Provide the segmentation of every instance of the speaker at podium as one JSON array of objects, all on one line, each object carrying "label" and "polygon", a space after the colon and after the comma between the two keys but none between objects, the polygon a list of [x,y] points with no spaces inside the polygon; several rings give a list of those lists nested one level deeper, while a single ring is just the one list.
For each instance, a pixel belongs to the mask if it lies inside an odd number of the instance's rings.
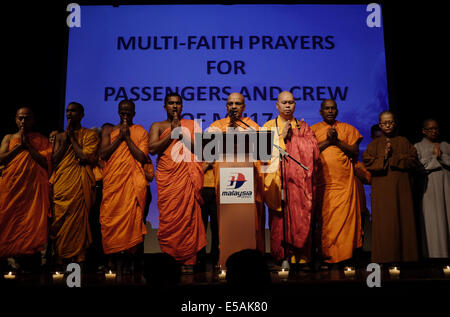
[{"label": "speaker at podium", "polygon": [[218,263],[224,269],[227,258],[232,254],[244,249],[256,249],[265,254],[265,220],[263,199],[264,179],[261,170],[262,162],[268,162],[271,158],[274,135],[273,131],[251,131],[247,130],[222,133],[205,133],[210,135],[204,136],[204,149],[208,150],[216,162],[214,169],[216,184],[216,194],[218,215],[220,256]]}]

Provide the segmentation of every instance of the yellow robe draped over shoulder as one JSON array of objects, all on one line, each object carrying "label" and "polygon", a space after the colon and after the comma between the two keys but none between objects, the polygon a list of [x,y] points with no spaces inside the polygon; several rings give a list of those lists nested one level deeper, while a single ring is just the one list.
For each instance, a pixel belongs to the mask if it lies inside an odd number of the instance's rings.
[{"label": "yellow robe draped over shoulder", "polygon": [[[60,163],[56,167],[51,179],[53,186],[54,215],[50,230],[51,236],[55,241],[55,251],[57,256],[61,258],[67,258],[78,257],[79,262],[84,260],[85,252],[92,240],[89,225],[89,212],[94,202],[95,196],[95,177],[91,166],[87,164],[80,164],[72,145],[69,146]],[[77,141],[86,156],[96,156],[99,143],[98,134],[94,131],[86,128],[82,128],[74,132]]]}]

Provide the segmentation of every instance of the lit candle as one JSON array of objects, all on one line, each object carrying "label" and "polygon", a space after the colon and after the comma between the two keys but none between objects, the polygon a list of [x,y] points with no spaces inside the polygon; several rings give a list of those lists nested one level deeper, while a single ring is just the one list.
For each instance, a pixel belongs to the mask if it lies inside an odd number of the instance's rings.
[{"label": "lit candle", "polygon": [[282,271],[278,271],[278,275],[280,279],[288,279],[289,274],[289,270],[285,269],[280,270]]},{"label": "lit candle", "polygon": [[110,269],[109,272],[105,273],[105,276],[107,280],[115,280],[116,276],[116,273],[113,273]]},{"label": "lit candle", "polygon": [[4,277],[6,279],[11,279],[9,280],[15,279],[15,275],[14,273],[10,271],[10,272],[7,273],[9,274],[5,274]]},{"label": "lit candle", "polygon": [[221,280],[224,280],[226,277],[226,270],[221,270],[222,271],[218,274],[218,278]]},{"label": "lit candle", "polygon": [[446,277],[450,277],[450,266],[445,266],[443,269],[443,271]]},{"label": "lit candle", "polygon": [[391,277],[398,278],[400,274],[400,269],[397,267],[393,267],[389,268],[389,273]]},{"label": "lit candle", "polygon": [[57,271],[58,272],[56,272],[52,275],[54,283],[55,282],[61,282],[63,280],[64,274],[61,274],[61,273]]},{"label": "lit candle", "polygon": [[355,269],[352,267],[345,267],[344,269],[344,273],[347,278],[351,278],[355,277],[356,273]]}]

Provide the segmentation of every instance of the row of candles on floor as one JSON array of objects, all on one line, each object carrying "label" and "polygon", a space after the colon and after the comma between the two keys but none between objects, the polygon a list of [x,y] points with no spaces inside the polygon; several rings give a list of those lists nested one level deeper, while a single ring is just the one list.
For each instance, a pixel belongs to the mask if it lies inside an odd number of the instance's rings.
[{"label": "row of candles on floor", "polygon": [[[356,275],[356,271],[354,267],[345,267],[344,270],[344,275],[347,277],[355,277]],[[400,268],[398,267],[391,267],[390,266],[389,271],[390,276],[395,277],[399,277],[400,275]],[[280,279],[287,279],[289,275],[289,270],[287,269],[281,269],[283,270],[277,272]],[[450,277],[450,266],[445,266],[443,269],[444,275]],[[225,279],[226,277],[226,272],[225,270],[221,270],[221,271],[218,275],[219,279]]]},{"label": "row of candles on floor", "polygon": [[[356,276],[356,271],[354,267],[344,267],[344,275],[351,278]],[[400,273],[400,267],[389,267],[389,273],[391,277],[399,277]],[[289,275],[289,270],[285,269],[280,270],[282,271],[278,271],[278,277],[281,279],[287,279]],[[105,273],[106,280],[116,280],[116,273],[110,270]],[[65,274],[58,272],[52,274],[53,281],[62,281]],[[4,279],[15,279],[16,276],[14,272],[11,271],[4,275]],[[218,280],[226,280],[226,270],[221,270],[218,276]],[[445,266],[443,269],[445,276],[450,277],[450,266]]]}]

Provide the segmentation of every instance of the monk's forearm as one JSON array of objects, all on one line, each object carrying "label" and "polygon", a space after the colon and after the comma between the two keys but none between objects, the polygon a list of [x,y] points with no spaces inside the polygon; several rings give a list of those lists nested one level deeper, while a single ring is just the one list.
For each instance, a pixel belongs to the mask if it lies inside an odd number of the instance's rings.
[{"label": "monk's forearm", "polygon": [[101,159],[104,161],[108,161],[111,156],[112,155],[123,140],[117,138],[114,142],[109,145],[104,147],[101,151]]},{"label": "monk's forearm", "polygon": [[128,137],[124,139],[133,157],[142,164],[148,163],[147,162],[148,160],[147,155],[138,148],[131,139],[131,138]]},{"label": "monk's forearm", "polygon": [[165,151],[172,141],[170,132],[168,135],[167,135],[163,138],[157,141],[150,142],[149,145],[149,153],[152,155],[161,154]]},{"label": "monk's forearm", "polygon": [[81,146],[80,146],[74,137],[70,137],[70,141],[75,152],[77,157],[83,162],[87,162],[88,160],[87,154],[86,156],[83,152],[83,150]]},{"label": "monk's forearm", "polygon": [[349,145],[346,143],[340,140],[339,139],[336,143],[336,146],[340,149],[350,158],[357,158],[359,154],[359,147],[357,144],[353,145]]},{"label": "monk's forearm", "polygon": [[331,145],[332,144],[328,141],[330,140],[327,140],[320,142],[318,145],[320,152],[324,151],[325,149]]},{"label": "monk's forearm", "polygon": [[48,170],[48,164],[47,159],[43,156],[30,145],[28,145],[27,148],[32,158],[42,167],[46,170]]},{"label": "monk's forearm", "polygon": [[390,168],[391,167],[395,167],[401,169],[410,169],[418,167],[420,163],[416,157],[408,154],[396,154],[388,158]]},{"label": "monk's forearm", "polygon": [[16,156],[24,149],[20,146],[17,146],[10,151],[5,153],[0,154],[0,165],[6,165]]},{"label": "monk's forearm", "polygon": [[59,147],[53,152],[52,159],[53,164],[56,168],[63,158],[68,147],[68,143],[66,139],[64,139],[62,146]]}]

